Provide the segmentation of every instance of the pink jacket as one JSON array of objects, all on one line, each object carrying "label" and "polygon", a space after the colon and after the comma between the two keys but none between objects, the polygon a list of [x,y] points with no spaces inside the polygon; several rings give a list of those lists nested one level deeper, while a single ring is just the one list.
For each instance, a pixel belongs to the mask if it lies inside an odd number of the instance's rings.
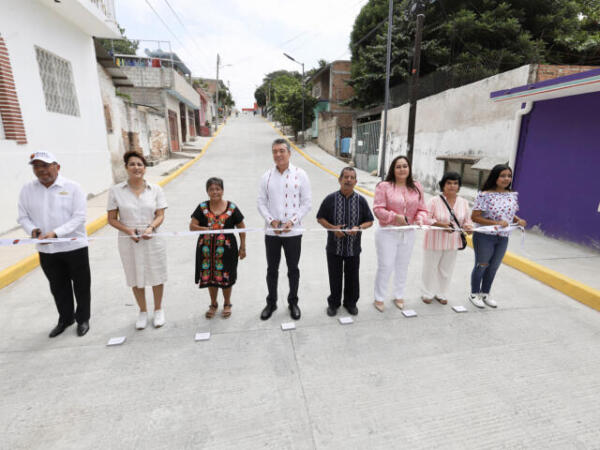
[{"label": "pink jacket", "polygon": [[396,215],[402,215],[407,217],[410,225],[421,223],[422,224],[429,224],[433,223],[428,218],[428,213],[422,188],[418,182],[414,182],[419,192],[419,193],[405,187],[398,187],[393,183],[384,181],[379,183],[376,187],[373,208],[374,214],[378,218],[380,226],[396,225]]}]

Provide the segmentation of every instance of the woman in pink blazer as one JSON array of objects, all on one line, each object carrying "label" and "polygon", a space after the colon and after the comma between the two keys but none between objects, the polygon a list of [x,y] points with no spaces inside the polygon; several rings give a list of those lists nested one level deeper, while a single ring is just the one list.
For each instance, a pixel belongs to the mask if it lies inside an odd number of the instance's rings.
[{"label": "woman in pink blazer", "polygon": [[428,223],[428,214],[421,185],[413,180],[409,160],[404,156],[398,156],[392,161],[385,180],[379,183],[376,188],[373,210],[379,222],[379,227],[376,231],[375,237],[378,266],[375,282],[375,297],[374,306],[378,311],[383,312],[389,279],[392,273],[395,272],[393,291],[394,304],[401,310],[404,306],[404,295],[408,266],[415,238],[415,230],[395,230],[385,229],[394,226],[420,225]]}]

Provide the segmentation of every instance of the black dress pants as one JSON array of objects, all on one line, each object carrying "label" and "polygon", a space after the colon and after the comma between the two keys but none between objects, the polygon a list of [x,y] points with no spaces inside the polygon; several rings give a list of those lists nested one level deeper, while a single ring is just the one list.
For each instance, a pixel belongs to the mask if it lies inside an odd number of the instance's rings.
[{"label": "black dress pants", "polygon": [[[72,251],[53,253],[39,253],[41,266],[49,282],[51,292],[54,298],[59,315],[59,321],[66,323],[71,322],[74,318],[79,323],[88,321],[90,317],[91,279],[88,252],[88,246]],[[77,308],[74,313],[74,293],[77,304]]]},{"label": "black dress pants", "polygon": [[360,295],[359,277],[360,255],[349,257],[343,257],[327,252],[327,259],[330,289],[330,295],[328,299],[329,306],[336,309],[340,307],[342,296],[342,284],[343,286],[343,304],[347,307],[355,307]]},{"label": "black dress pants", "polygon": [[285,257],[288,270],[289,289],[288,300],[288,305],[294,305],[298,303],[299,270],[298,265],[301,252],[301,235],[288,237],[272,236],[266,235],[265,240],[267,264],[267,275],[266,279],[268,289],[267,304],[274,306],[277,302],[277,292],[279,267],[281,256],[281,248],[283,247]]}]

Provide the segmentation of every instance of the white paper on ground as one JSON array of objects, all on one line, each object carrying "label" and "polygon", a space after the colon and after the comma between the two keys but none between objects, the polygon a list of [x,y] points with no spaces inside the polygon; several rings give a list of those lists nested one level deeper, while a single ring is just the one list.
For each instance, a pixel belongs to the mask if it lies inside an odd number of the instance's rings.
[{"label": "white paper on ground", "polygon": [[403,310],[402,313],[405,317],[416,317],[417,315],[417,313],[413,310]]},{"label": "white paper on ground", "polygon": [[195,341],[202,341],[209,340],[210,338],[210,332],[199,332],[195,334]]},{"label": "white paper on ground", "polygon": [[296,327],[294,322],[288,322],[280,324],[283,331],[296,329]]},{"label": "white paper on ground", "polygon": [[456,312],[458,313],[467,312],[467,310],[464,306],[460,305],[455,305],[457,306],[452,306],[452,309]]},{"label": "white paper on ground", "polygon": [[339,319],[338,319],[340,324],[349,324],[353,323],[353,319],[351,317],[347,316],[343,317],[339,317]]},{"label": "white paper on ground", "polygon": [[122,336],[120,337],[116,337],[110,338],[107,344],[107,346],[114,346],[123,344],[126,340],[126,336]]}]

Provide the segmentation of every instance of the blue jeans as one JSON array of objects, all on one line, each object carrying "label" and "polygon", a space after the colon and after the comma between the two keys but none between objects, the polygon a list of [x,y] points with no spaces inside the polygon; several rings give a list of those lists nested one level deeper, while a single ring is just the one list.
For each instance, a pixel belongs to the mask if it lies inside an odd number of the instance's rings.
[{"label": "blue jeans", "polygon": [[508,237],[494,235],[490,235],[477,232],[473,234],[473,245],[475,253],[475,264],[471,276],[471,293],[489,293],[497,270],[501,263],[507,248],[508,242]]}]

